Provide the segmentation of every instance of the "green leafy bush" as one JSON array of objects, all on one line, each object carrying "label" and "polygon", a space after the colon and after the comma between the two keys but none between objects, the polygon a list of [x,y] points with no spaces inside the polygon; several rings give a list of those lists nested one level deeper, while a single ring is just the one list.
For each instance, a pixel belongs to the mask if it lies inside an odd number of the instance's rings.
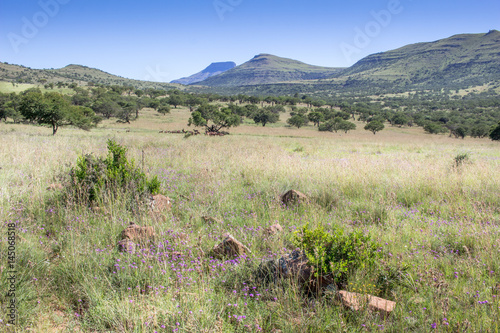
[{"label": "green leafy bush", "polygon": [[156,176],[150,179],[136,166],[134,160],[128,160],[126,156],[127,148],[123,147],[112,140],[108,140],[108,153],[106,157],[96,157],[91,154],[84,155],[78,158],[76,166],[70,170],[70,186],[69,191],[75,201],[91,204],[97,201],[109,201],[110,199],[120,197],[130,199],[140,199],[147,195],[153,195],[158,193],[160,188],[160,183]]},{"label": "green leafy bush", "polygon": [[380,257],[379,246],[376,242],[372,241],[370,235],[364,235],[360,230],[349,233],[345,233],[343,229],[339,228],[335,228],[331,234],[326,232],[322,226],[313,230],[307,224],[300,230],[294,233],[294,244],[304,250],[311,265],[316,269],[315,276],[331,274],[336,283],[346,283],[349,276],[356,270],[370,267],[374,264],[376,259]]}]

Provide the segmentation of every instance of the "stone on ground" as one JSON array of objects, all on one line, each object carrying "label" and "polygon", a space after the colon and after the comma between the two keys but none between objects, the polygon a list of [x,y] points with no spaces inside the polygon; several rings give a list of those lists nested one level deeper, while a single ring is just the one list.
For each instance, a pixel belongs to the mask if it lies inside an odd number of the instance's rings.
[{"label": "stone on ground", "polygon": [[348,307],[355,311],[363,309],[365,305],[371,311],[378,312],[384,317],[389,315],[395,309],[396,303],[385,299],[370,295],[364,295],[362,294],[344,291],[339,291],[337,295],[344,306]]},{"label": "stone on ground", "polygon": [[304,194],[298,191],[294,190],[290,190],[281,196],[281,201],[286,205],[293,204],[304,203],[309,201],[308,197]]},{"label": "stone on ground", "polygon": [[214,256],[220,258],[232,258],[239,257],[245,254],[252,253],[247,247],[237,240],[230,234],[226,234],[224,240],[219,244],[214,247],[212,251]]}]

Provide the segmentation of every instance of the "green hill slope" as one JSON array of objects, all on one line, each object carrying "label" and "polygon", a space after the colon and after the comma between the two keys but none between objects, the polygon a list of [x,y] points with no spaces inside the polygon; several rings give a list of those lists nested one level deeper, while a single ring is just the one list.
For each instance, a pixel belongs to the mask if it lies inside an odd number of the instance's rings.
[{"label": "green hill slope", "polygon": [[432,42],[412,44],[390,51],[375,54],[365,57],[349,68],[338,70],[327,79],[322,78],[314,80],[236,86],[237,80],[231,77],[219,76],[218,81],[226,78],[227,82],[217,82],[211,88],[221,93],[243,93],[259,95],[284,95],[298,93],[305,93],[318,96],[333,96],[339,94],[370,95],[378,93],[400,93],[418,90],[446,90],[464,89],[486,85],[497,88],[500,84],[500,32],[492,29],[489,33],[473,34],[462,34]]},{"label": "green hill slope", "polygon": [[393,50],[368,56],[342,72],[340,78],[355,80],[382,80],[395,81],[401,84],[409,85],[424,85],[443,84],[447,86],[457,84],[480,84],[500,79],[500,31],[493,30],[485,34],[461,34],[433,42],[412,44]]},{"label": "green hill slope", "polygon": [[162,88],[164,89],[181,87],[178,85],[169,83],[144,81],[129,79],[114,75],[97,69],[79,65],[71,65],[58,69],[34,69],[27,67],[0,62],[0,81],[20,83],[31,83],[35,84],[64,82],[65,83],[76,83],[80,85],[85,85],[89,82],[108,85],[126,85],[133,86],[137,88]]},{"label": "green hill slope", "polygon": [[342,69],[315,66],[309,65],[299,61],[283,58],[268,54],[259,54],[249,61],[223,73],[212,77],[196,84],[215,87],[220,86],[242,86],[305,80],[310,80],[326,78],[338,73]]}]

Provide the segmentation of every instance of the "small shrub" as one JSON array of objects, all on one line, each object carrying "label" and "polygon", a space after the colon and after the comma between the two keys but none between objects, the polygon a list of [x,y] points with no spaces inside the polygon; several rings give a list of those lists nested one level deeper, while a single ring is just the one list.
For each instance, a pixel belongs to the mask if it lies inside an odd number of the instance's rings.
[{"label": "small shrub", "polygon": [[69,174],[70,178],[69,194],[76,202],[90,204],[99,201],[104,201],[119,197],[123,197],[131,200],[144,197],[146,195],[153,195],[158,193],[160,188],[160,183],[156,176],[148,180],[146,176],[140,169],[135,166],[134,160],[128,160],[126,156],[127,149],[121,146],[112,140],[108,140],[108,153],[106,157],[96,157],[90,154],[85,155],[78,158],[76,166],[71,169]]},{"label": "small shrub", "polygon": [[341,202],[341,197],[339,193],[333,190],[329,189],[323,189],[325,190],[321,190],[314,194],[311,198],[314,202],[328,211],[330,211],[338,207]]},{"label": "small shrub", "polygon": [[307,223],[301,230],[295,232],[294,241],[295,245],[304,250],[308,258],[310,264],[316,268],[315,276],[331,274],[336,283],[345,284],[350,274],[359,269],[367,268],[373,265],[378,257],[380,257],[380,252],[378,252],[379,244],[371,240],[370,235],[364,235],[360,230],[345,234],[343,229],[339,228],[335,228],[331,234],[327,233],[322,226],[311,231]]},{"label": "small shrub", "polygon": [[378,296],[384,297],[388,297],[393,290],[398,286],[408,287],[405,278],[410,267],[403,263],[396,266],[385,266],[380,268],[377,277],[376,284],[378,292]]},{"label": "small shrub", "polygon": [[458,154],[454,159],[455,165],[457,168],[461,166],[470,162],[470,157],[468,153],[460,153],[462,154]]}]

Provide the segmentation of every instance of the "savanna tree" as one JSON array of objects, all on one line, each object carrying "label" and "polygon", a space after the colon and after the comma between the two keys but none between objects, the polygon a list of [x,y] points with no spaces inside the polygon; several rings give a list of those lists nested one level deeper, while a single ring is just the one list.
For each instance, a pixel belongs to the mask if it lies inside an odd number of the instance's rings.
[{"label": "savanna tree", "polygon": [[377,120],[376,120],[368,123],[364,128],[366,130],[371,131],[374,135],[378,132],[384,129],[385,127],[383,123]]},{"label": "savanna tree", "polygon": [[489,136],[491,140],[498,141],[500,140],[500,121],[498,125],[498,126],[492,130],[492,131]]},{"label": "savanna tree", "polygon": [[275,123],[279,121],[279,113],[275,112],[274,112],[270,109],[273,107],[265,107],[267,108],[260,109],[256,111],[252,114],[252,118],[256,124],[261,123],[263,127],[268,123]]},{"label": "savanna tree", "polygon": [[27,120],[40,125],[46,125],[52,127],[54,136],[57,132],[60,126],[71,125],[87,130],[96,125],[99,121],[92,109],[86,107],[70,105],[69,101],[65,99],[63,95],[55,92],[51,92],[43,94],[38,89],[26,91],[20,101],[19,109],[21,113]]},{"label": "savanna tree", "polygon": [[232,109],[227,107],[223,108],[218,105],[205,104],[198,107],[197,110],[192,113],[188,121],[188,126],[193,125],[197,127],[205,127],[206,132],[219,132],[221,129],[239,126],[241,123],[241,117],[234,113]]},{"label": "savanna tree", "polygon": [[296,114],[287,120],[287,123],[292,126],[299,128],[307,124],[309,120],[306,115]]}]

